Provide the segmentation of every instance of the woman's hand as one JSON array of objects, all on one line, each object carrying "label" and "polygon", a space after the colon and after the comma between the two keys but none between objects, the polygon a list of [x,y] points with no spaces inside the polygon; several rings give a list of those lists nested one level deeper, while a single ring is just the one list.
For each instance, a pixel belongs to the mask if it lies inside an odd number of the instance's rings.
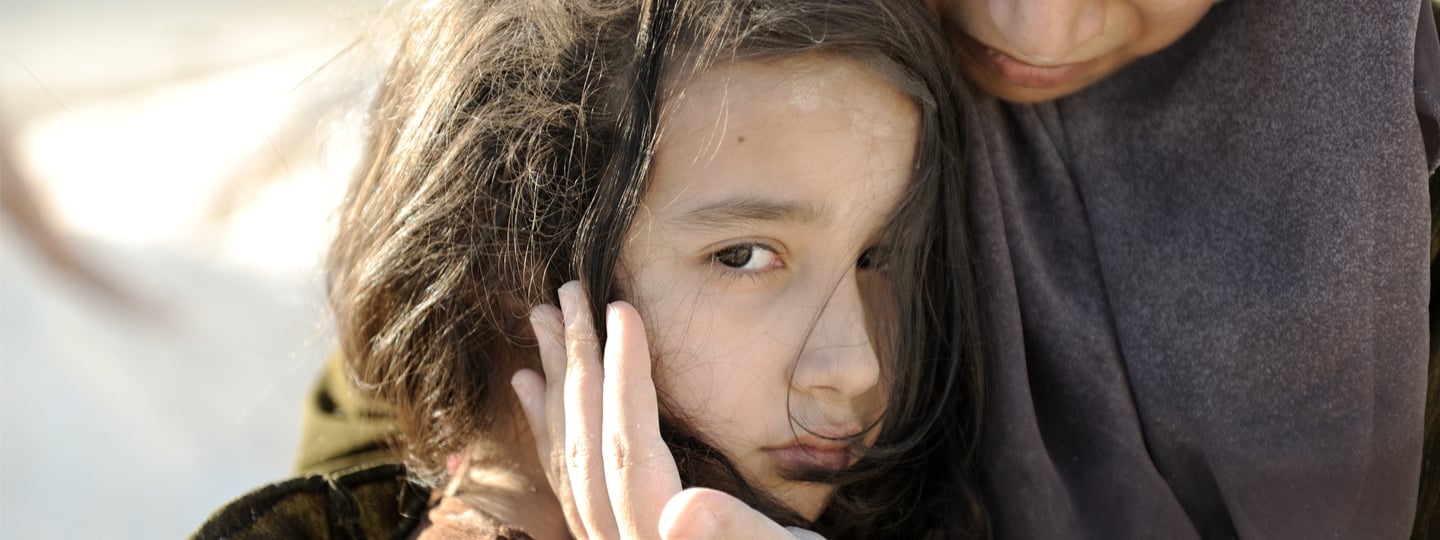
[{"label": "woman's hand", "polygon": [[722,538],[778,539],[819,538],[813,532],[784,528],[727,493],[697,487],[682,491],[675,462],[660,434],[658,405],[651,370],[648,343],[638,312],[627,302],[614,302],[607,308],[607,338],[601,363],[600,342],[588,310],[586,296],[578,282],[568,282],[559,291],[562,310],[545,304],[531,311],[531,320],[539,345],[544,377],[529,369],[518,372],[512,381],[536,440],[539,456],[564,510],[572,534],[581,539]]}]

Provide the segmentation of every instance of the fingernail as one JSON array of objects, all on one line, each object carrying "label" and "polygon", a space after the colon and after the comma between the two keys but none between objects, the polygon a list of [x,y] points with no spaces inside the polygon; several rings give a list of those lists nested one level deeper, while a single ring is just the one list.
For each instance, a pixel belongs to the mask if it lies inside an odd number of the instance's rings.
[{"label": "fingernail", "polygon": [[535,422],[538,411],[543,410],[543,403],[545,390],[543,380],[536,374],[532,376],[526,373],[535,373],[531,369],[522,369],[516,371],[510,382],[512,389],[515,393],[523,411],[529,421]]},{"label": "fingernail", "polygon": [[517,397],[524,401],[526,397],[524,386],[525,386],[521,376],[522,372],[517,370],[512,376],[510,383],[512,390],[516,393]]},{"label": "fingernail", "polygon": [[622,325],[618,322],[619,318],[618,310],[614,304],[615,303],[606,304],[606,327],[607,333],[614,332],[617,327]]},{"label": "fingernail", "polygon": [[558,291],[558,295],[564,320],[567,324],[571,321],[575,315],[578,301],[577,295],[571,283],[577,283],[572,281],[562,285]]},{"label": "fingernail", "polygon": [[511,387],[522,406],[522,410],[528,404],[531,398],[530,391],[527,384],[521,376],[521,372],[517,371],[512,377],[510,383]]},{"label": "fingernail", "polygon": [[554,327],[550,317],[546,316],[542,313],[541,306],[536,306],[529,312],[529,317],[532,327],[536,333],[538,339],[540,333],[547,333],[553,335],[558,335],[558,329]]}]

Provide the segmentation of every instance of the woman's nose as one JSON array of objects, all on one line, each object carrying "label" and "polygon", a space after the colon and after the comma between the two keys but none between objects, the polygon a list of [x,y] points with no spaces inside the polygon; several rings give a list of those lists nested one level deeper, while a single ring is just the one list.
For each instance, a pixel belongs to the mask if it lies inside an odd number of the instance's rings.
[{"label": "woman's nose", "polygon": [[852,270],[843,283],[832,292],[828,301],[823,305],[794,368],[791,383],[795,389],[825,401],[845,401],[860,396],[876,386],[880,378],[880,365],[869,335],[865,306]]},{"label": "woman's nose", "polygon": [[1100,35],[1104,29],[1106,17],[1104,0],[988,0],[991,19],[1012,49],[1004,52],[1020,55],[1019,59],[1031,63],[1043,64],[1062,61],[1079,47]]}]

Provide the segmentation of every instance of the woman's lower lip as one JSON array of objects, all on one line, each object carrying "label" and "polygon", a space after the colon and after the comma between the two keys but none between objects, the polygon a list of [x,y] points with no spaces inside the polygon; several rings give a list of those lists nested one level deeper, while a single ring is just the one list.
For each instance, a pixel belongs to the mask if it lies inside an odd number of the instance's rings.
[{"label": "woman's lower lip", "polygon": [[832,472],[842,470],[849,466],[851,458],[849,449],[845,447],[830,449],[821,449],[800,445],[770,449],[766,451],[776,463],[780,469],[793,472],[814,471],[825,471]]},{"label": "woman's lower lip", "polygon": [[972,40],[972,50],[981,62],[1003,80],[1017,86],[1035,89],[1046,89],[1058,87],[1071,82],[1086,70],[1096,60],[1053,66],[1039,66],[1026,63],[983,44]]}]

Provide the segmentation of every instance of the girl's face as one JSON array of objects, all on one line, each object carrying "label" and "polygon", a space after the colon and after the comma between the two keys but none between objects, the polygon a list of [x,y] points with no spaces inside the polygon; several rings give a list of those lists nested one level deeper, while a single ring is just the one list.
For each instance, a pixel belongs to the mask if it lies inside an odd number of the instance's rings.
[{"label": "girl's face", "polygon": [[714,67],[687,83],[665,109],[649,189],[623,250],[621,267],[631,300],[643,314],[656,358],[656,383],[674,415],[728,457],[750,480],[810,520],[819,516],[834,487],[792,480],[798,472],[842,470],[854,461],[849,444],[872,442],[887,393],[880,360],[872,346],[863,296],[883,278],[870,267],[884,262],[878,233],[909,183],[917,140],[918,108],[899,89],[855,61],[808,54],[779,61],[747,61]]},{"label": "girl's face", "polygon": [[931,9],[939,14],[946,31],[958,51],[961,68],[970,79],[991,95],[1013,102],[1031,102],[1049,100],[1072,94],[1110,75],[1139,58],[1169,46],[1191,29],[1217,0],[926,0]]}]

